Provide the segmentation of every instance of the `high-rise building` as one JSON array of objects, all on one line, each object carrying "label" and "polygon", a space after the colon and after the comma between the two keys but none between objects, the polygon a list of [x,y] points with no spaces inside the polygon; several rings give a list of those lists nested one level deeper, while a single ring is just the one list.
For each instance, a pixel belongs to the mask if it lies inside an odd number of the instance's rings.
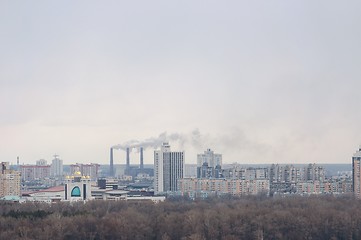
[{"label": "high-rise building", "polygon": [[218,173],[222,166],[222,155],[220,154],[215,154],[211,149],[207,149],[203,154],[198,154],[197,157],[197,177],[200,178],[212,178],[217,177]]},{"label": "high-rise building", "polygon": [[54,155],[54,159],[52,160],[51,169],[51,176],[54,177],[59,177],[63,176],[63,160],[60,159],[58,155]]},{"label": "high-rise building", "polygon": [[353,179],[353,192],[355,197],[359,199],[361,198],[361,146],[360,146],[358,151],[353,155],[352,160]]},{"label": "high-rise building", "polygon": [[173,191],[171,192],[177,191],[177,183],[178,179],[182,179],[184,176],[184,152],[172,152],[169,143],[163,143],[160,150],[154,151],[154,191],[156,195],[163,192]]},{"label": "high-rise building", "polygon": [[306,175],[306,181],[321,181],[325,180],[325,172],[322,166],[319,166],[315,164],[309,164],[306,169],[305,171]]},{"label": "high-rise building", "polygon": [[99,172],[100,165],[95,163],[86,164],[78,163],[76,164],[74,164],[70,165],[70,170],[71,174],[75,174],[73,173],[80,171],[83,175],[88,176],[89,176],[91,180],[97,180]]},{"label": "high-rise building", "polygon": [[10,170],[8,162],[2,162],[0,168],[0,197],[9,196],[20,196],[20,171]]},{"label": "high-rise building", "polygon": [[197,157],[197,167],[201,167],[204,163],[208,163],[208,167],[213,167],[214,169],[217,165],[222,166],[222,154],[215,154],[211,149],[207,149],[203,154],[198,154]]},{"label": "high-rise building", "polygon": [[36,165],[41,166],[46,166],[47,165],[47,161],[45,159],[41,159],[36,161]]}]

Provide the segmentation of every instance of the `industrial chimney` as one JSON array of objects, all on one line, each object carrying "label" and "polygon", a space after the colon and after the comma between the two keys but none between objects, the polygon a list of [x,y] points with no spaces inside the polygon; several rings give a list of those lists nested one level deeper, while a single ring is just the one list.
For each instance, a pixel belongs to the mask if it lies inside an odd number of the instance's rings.
[{"label": "industrial chimney", "polygon": [[127,148],[126,149],[126,169],[130,169],[130,151],[129,147]]},{"label": "industrial chimney", "polygon": [[143,169],[144,168],[143,155],[143,147],[140,147],[140,169]]},{"label": "industrial chimney", "polygon": [[114,171],[113,156],[113,148],[110,148],[110,169],[109,174],[112,178],[114,175]]}]

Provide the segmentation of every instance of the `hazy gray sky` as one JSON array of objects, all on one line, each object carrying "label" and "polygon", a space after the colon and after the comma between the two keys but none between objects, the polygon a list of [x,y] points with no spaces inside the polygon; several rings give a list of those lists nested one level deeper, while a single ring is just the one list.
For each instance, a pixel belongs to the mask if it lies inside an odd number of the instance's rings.
[{"label": "hazy gray sky", "polygon": [[[164,1],[31,1],[1,0],[0,8],[0,161],[15,162],[18,155],[21,163],[32,163],[41,158],[51,160],[54,153],[60,154],[65,163],[82,162],[108,163],[110,146],[135,139],[142,140],[157,136],[162,133],[183,135],[183,142],[170,142],[174,150],[186,150],[186,163],[195,163],[197,153],[209,148],[223,154],[223,162],[260,163],[327,163],[349,163],[351,156],[361,142],[361,115],[360,106],[361,68],[361,1],[353,1]],[[115,163],[124,163],[124,152],[115,152]],[[152,149],[145,151],[145,163],[153,163]],[[135,152],[131,163],[137,163]]]}]

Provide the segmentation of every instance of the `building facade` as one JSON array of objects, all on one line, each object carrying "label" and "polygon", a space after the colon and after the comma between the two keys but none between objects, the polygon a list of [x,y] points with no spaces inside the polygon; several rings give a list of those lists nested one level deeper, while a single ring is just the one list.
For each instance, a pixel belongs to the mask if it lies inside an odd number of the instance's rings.
[{"label": "building facade", "polygon": [[353,155],[352,160],[352,166],[353,192],[355,197],[359,199],[361,199],[361,145],[357,152]]},{"label": "building facade", "polygon": [[51,169],[51,176],[54,177],[62,177],[63,175],[63,160],[60,159],[58,155],[54,155],[54,159],[52,160]]},{"label": "building facade", "polygon": [[71,175],[72,174],[74,174],[76,172],[81,172],[83,175],[91,177],[89,178],[94,181],[97,180],[99,172],[100,165],[95,163],[85,164],[78,163],[70,166]]},{"label": "building facade", "polygon": [[91,190],[91,183],[90,176],[86,176],[81,173],[80,171],[76,172],[71,176],[66,176],[66,181],[64,187],[65,192],[64,195],[64,199],[67,201],[85,201],[90,200],[92,199]]},{"label": "building facade", "polygon": [[220,168],[221,170],[222,164],[222,154],[215,154],[211,149],[207,149],[203,154],[198,154],[197,157],[197,178],[209,178],[218,177]]},{"label": "building facade", "polygon": [[20,190],[20,181],[21,183],[20,175],[20,171],[10,170],[8,162],[3,162],[1,163],[0,176],[0,197],[11,196],[19,196],[21,195]]},{"label": "building facade", "polygon": [[203,154],[198,154],[197,157],[197,166],[200,167],[204,164],[202,163],[208,163],[208,166],[211,167],[215,168],[217,165],[222,166],[222,154],[215,154],[211,149],[207,149]]},{"label": "building facade", "polygon": [[172,192],[177,191],[178,187],[178,180],[184,178],[184,152],[172,152],[169,143],[163,143],[160,150],[154,151],[154,190],[155,194],[159,194],[159,193],[171,191]]},{"label": "building facade", "polygon": [[51,177],[50,176],[50,165],[22,165],[20,166],[21,174],[21,179],[24,181],[43,180],[42,179]]},{"label": "building facade", "polygon": [[268,195],[270,189],[269,180],[265,179],[252,180],[232,179],[209,179],[189,178],[179,179],[179,189],[183,194],[187,195],[192,198],[199,196],[222,195],[229,194],[227,195],[240,196],[251,195],[264,194]]}]

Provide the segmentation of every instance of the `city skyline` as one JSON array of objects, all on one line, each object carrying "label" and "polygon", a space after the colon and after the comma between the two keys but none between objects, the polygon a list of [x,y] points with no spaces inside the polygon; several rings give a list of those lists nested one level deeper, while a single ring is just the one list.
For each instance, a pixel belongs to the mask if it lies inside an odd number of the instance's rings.
[{"label": "city skyline", "polygon": [[[193,1],[171,2],[157,0],[150,2],[112,2],[80,1],[44,2],[1,1],[0,6],[0,122],[0,161],[15,163],[19,155],[20,163],[31,164],[40,159],[50,160],[56,152],[66,165],[75,162],[109,164],[109,148],[124,143],[166,137],[175,150],[185,151],[185,163],[196,163],[198,154],[209,148],[222,154],[224,163],[240,162],[245,163],[351,163],[352,154],[361,143],[361,113],[357,111],[361,58],[361,30],[360,1],[350,1],[346,4],[338,1],[299,2],[279,1],[274,2],[210,1],[206,3]],[[125,155],[122,151],[114,151],[114,164],[123,164]],[[153,148],[144,150],[145,165],[153,162]],[[131,156],[132,164],[139,161],[135,152]]]}]

